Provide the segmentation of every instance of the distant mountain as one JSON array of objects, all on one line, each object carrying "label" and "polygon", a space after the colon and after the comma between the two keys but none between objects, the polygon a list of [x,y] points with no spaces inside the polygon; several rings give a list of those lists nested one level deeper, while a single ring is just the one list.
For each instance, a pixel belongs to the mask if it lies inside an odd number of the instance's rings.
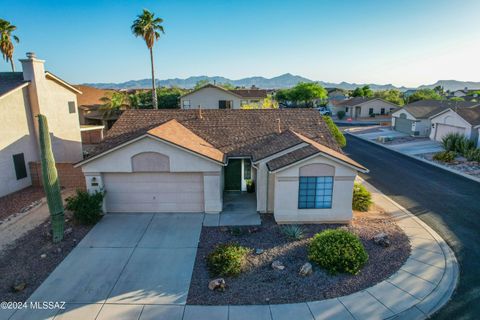
[{"label": "distant mountain", "polygon": [[[194,87],[198,81],[207,80],[211,83],[228,83],[240,87],[250,87],[254,85],[259,88],[272,89],[288,88],[293,86],[300,82],[314,82],[314,80],[309,79],[296,75],[287,73],[276,77],[268,78],[257,76],[234,80],[219,76],[194,76],[183,79],[179,78],[160,80],[156,80],[157,86],[170,87],[175,86],[189,89]],[[140,80],[132,80],[121,83],[84,83],[87,85],[103,89],[134,89],[149,88],[151,85],[151,79],[144,79]],[[434,84],[422,86],[418,88],[433,88],[438,85],[442,85],[445,90],[454,90],[463,89],[466,87],[473,89],[480,88],[480,82],[465,82],[453,80],[440,80]],[[335,83],[320,81],[316,81],[321,85],[328,88],[337,88],[351,90],[357,87],[367,85],[347,82]],[[403,91],[411,88],[401,87],[397,87],[391,84],[380,85],[371,83],[369,85],[372,90],[379,90],[398,89]]]}]

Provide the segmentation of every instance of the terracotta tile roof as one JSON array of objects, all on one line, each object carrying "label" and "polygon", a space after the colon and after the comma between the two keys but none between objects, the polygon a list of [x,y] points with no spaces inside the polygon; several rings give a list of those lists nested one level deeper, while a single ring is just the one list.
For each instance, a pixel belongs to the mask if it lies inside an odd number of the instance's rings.
[{"label": "terracotta tile roof", "polygon": [[2,96],[7,93],[29,82],[24,80],[22,72],[0,72],[0,96]]},{"label": "terracotta tile roof", "polygon": [[73,86],[82,92],[82,94],[77,94],[77,101],[79,106],[83,106],[88,107],[102,105],[103,103],[101,100],[101,98],[109,95],[116,90],[100,89],[88,86],[82,85],[75,85]]},{"label": "terracotta tile roof", "polygon": [[261,89],[230,89],[229,91],[238,95],[245,98],[250,98],[250,99],[254,98],[263,99],[267,97],[267,90]]},{"label": "terracotta tile roof", "polygon": [[224,153],[214,147],[209,143],[195,134],[176,120],[173,119],[148,131],[148,134],[169,142],[194,152],[219,162],[224,162]]}]

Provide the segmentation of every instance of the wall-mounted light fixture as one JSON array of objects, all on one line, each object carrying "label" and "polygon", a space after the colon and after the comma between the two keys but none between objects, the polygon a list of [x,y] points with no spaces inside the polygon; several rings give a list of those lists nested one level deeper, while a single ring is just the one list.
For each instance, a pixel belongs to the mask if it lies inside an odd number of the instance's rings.
[{"label": "wall-mounted light fixture", "polygon": [[96,177],[92,177],[91,182],[91,186],[93,187],[97,187],[99,185],[97,181],[97,178]]}]

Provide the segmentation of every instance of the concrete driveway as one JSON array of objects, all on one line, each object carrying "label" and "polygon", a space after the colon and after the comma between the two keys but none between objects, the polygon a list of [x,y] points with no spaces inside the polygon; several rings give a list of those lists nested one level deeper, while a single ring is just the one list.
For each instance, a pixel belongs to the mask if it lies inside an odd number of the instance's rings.
[{"label": "concrete driveway", "polygon": [[[10,319],[138,319],[141,311],[143,319],[157,319],[164,315],[168,319],[174,319],[178,316],[182,316],[187,297],[204,215],[196,213],[179,213],[157,214],[132,213],[130,214],[109,214],[104,217],[32,295],[28,301],[65,301],[67,309],[62,311],[54,310],[37,310],[25,309],[17,311]],[[157,305],[156,308],[144,308],[143,305]]]}]

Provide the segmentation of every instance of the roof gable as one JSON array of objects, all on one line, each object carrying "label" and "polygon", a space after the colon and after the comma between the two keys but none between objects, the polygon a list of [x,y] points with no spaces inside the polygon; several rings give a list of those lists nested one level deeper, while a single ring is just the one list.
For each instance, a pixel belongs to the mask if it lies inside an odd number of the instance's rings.
[{"label": "roof gable", "polygon": [[21,88],[26,86],[30,83],[29,82],[24,80],[22,72],[0,72],[0,98],[8,94],[13,91]]}]

